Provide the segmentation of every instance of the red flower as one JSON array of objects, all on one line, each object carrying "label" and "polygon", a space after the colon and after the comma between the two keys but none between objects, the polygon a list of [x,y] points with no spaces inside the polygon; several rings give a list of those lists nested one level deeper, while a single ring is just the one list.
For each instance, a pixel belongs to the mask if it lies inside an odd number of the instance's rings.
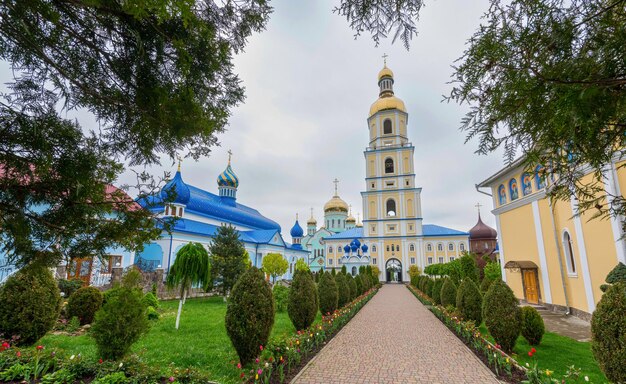
[{"label": "red flower", "polygon": [[21,352],[19,351],[17,351],[16,355],[17,357],[21,357]]},{"label": "red flower", "polygon": [[244,378],[245,375],[243,371],[242,373],[241,371],[240,378]]},{"label": "red flower", "polygon": [[101,357],[98,361],[99,364],[102,364],[103,363],[103,359]]},{"label": "red flower", "polygon": [[42,350],[44,347],[41,345],[39,345],[35,348],[38,350]]},{"label": "red flower", "polygon": [[531,351],[529,351],[528,354],[528,356],[532,357],[533,356],[533,352]]},{"label": "red flower", "polygon": [[260,345],[260,350],[263,351],[263,347],[264,346]]},{"label": "red flower", "polygon": [[238,369],[241,369],[242,365],[241,367],[241,363],[238,363],[237,366]]},{"label": "red flower", "polygon": [[536,353],[536,349],[534,347],[530,349],[532,350],[531,351],[533,354]]}]

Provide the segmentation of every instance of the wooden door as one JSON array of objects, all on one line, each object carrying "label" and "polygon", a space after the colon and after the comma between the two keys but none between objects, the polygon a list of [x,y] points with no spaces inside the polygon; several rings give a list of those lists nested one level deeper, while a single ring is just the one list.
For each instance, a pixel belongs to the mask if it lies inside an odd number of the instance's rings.
[{"label": "wooden door", "polygon": [[76,259],[71,262],[67,272],[67,279],[79,279],[83,280],[83,284],[86,286],[90,284],[91,274],[92,270],[93,258],[79,258],[81,259]]},{"label": "wooden door", "polygon": [[532,269],[528,270],[523,270],[523,275],[525,291],[525,298],[528,303],[538,304],[538,296],[537,275],[536,270]]}]

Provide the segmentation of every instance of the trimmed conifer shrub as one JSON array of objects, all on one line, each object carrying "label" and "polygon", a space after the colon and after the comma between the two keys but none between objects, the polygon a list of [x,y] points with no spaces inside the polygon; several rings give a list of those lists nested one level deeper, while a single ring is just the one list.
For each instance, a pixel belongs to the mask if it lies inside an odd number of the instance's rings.
[{"label": "trimmed conifer shrub", "polygon": [[344,306],[350,302],[350,288],[349,288],[346,276],[342,273],[340,273],[335,276],[335,281],[337,285],[338,291],[338,309]]},{"label": "trimmed conifer shrub", "polygon": [[358,295],[358,286],[357,288],[356,282],[353,276],[348,274],[347,276],[348,280],[347,280],[350,291],[350,301],[353,301]]},{"label": "trimmed conifer shrub", "polygon": [[428,297],[432,297],[434,282],[435,281],[431,278],[429,278],[426,283],[425,286],[425,292]]},{"label": "trimmed conifer shrub", "polygon": [[363,291],[365,292],[369,290],[372,286],[371,279],[367,272],[365,271],[361,276],[363,283]]},{"label": "trimmed conifer shrub", "polygon": [[250,362],[261,353],[260,346],[267,343],[274,323],[275,313],[272,291],[261,270],[255,267],[251,267],[241,275],[232,288],[226,311],[225,322],[227,333],[239,357],[241,364],[245,365]]},{"label": "trimmed conifer shrub", "polygon": [[324,273],[320,278],[320,281],[318,285],[319,302],[319,306],[320,310],[323,315],[327,315],[329,313],[333,313],[337,309],[338,301],[338,290],[336,282],[332,275],[328,273]]},{"label": "trimmed conifer shrub", "polygon": [[626,377],[626,283],[619,282],[610,286],[602,297],[593,314],[591,322],[592,340],[592,350],[594,357],[609,381],[617,383],[626,383]]},{"label": "trimmed conifer shrub", "polygon": [[483,298],[483,318],[489,332],[492,336],[497,344],[500,344],[503,350],[508,353],[512,352],[521,330],[521,325],[522,319],[521,310],[518,305],[518,301],[515,297],[513,292],[503,281],[499,280],[493,282]]},{"label": "trimmed conifer shrub", "polygon": [[473,321],[478,327],[482,321],[482,296],[477,285],[472,279],[466,278],[462,282],[458,288],[457,292],[456,305],[457,309],[460,313],[462,318],[468,321]]},{"label": "trimmed conifer shrub", "polygon": [[88,286],[90,287],[83,287],[79,289],[70,296],[67,304],[68,318],[74,317],[74,316],[78,318],[81,325],[89,324],[92,323],[96,312],[99,310],[102,305],[103,299],[103,295],[97,288]]},{"label": "trimmed conifer shrub", "polygon": [[159,301],[156,295],[151,291],[146,293],[143,298],[143,301],[146,306],[151,306],[156,309],[159,308]]},{"label": "trimmed conifer shrub", "polygon": [[419,276],[415,276],[415,275],[410,277],[410,283],[413,287],[417,288],[419,279]]},{"label": "trimmed conifer shrub", "polygon": [[489,277],[485,276],[482,281],[480,285],[480,290],[483,294],[487,291],[494,280],[490,279]]},{"label": "trimmed conifer shrub", "polygon": [[450,305],[455,306],[456,304],[457,287],[451,279],[446,278],[442,286],[440,294],[440,301],[442,306],[447,307]]},{"label": "trimmed conifer shrub", "polygon": [[357,275],[354,279],[356,284],[357,292],[357,297],[363,294],[364,292],[363,282],[362,279],[361,275]]},{"label": "trimmed conifer shrub", "polygon": [[348,274],[347,273],[347,269],[345,265],[343,265],[341,269],[341,273],[344,275]]},{"label": "trimmed conifer shrub", "polygon": [[318,310],[317,289],[310,272],[306,271],[296,271],[292,283],[288,296],[287,312],[294,326],[298,330],[302,330],[308,328],[313,322],[316,316]]},{"label": "trimmed conifer shrub", "polygon": [[38,265],[27,265],[8,278],[0,287],[0,334],[7,339],[18,337],[13,344],[20,345],[29,345],[34,343],[52,329],[59,315],[61,307],[61,299],[59,289],[49,269]]},{"label": "trimmed conifer shrub", "polygon": [[434,281],[433,285],[431,298],[433,299],[434,303],[438,305],[441,304],[441,290],[444,282],[444,278],[439,278]]},{"label": "trimmed conifer shrub", "polygon": [[529,344],[535,346],[539,345],[543,336],[545,332],[545,328],[543,319],[535,308],[527,306],[521,308],[522,314],[522,318],[521,333],[523,337],[527,340]]},{"label": "trimmed conifer shrub", "polygon": [[460,268],[461,274],[461,279],[466,279],[468,278],[473,280],[474,282],[478,282],[479,273],[477,265],[475,260],[473,256],[469,254],[466,254],[459,259]]},{"label": "trimmed conifer shrub", "polygon": [[129,352],[131,347],[149,328],[149,323],[147,317],[147,308],[143,302],[143,296],[140,290],[123,286],[115,289],[115,294],[109,295],[106,302],[95,315],[90,334],[95,340],[99,357],[106,359],[116,360],[122,358]]}]

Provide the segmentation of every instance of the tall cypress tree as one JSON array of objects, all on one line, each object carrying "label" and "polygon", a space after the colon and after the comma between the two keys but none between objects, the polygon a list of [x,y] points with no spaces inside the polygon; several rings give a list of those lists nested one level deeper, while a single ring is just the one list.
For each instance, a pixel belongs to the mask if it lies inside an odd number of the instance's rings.
[{"label": "tall cypress tree", "polygon": [[233,226],[229,225],[223,225],[218,230],[209,248],[212,258],[212,276],[214,281],[221,281],[222,292],[225,297],[234,285],[239,277],[250,266],[249,257],[242,243],[239,239],[239,234]]}]

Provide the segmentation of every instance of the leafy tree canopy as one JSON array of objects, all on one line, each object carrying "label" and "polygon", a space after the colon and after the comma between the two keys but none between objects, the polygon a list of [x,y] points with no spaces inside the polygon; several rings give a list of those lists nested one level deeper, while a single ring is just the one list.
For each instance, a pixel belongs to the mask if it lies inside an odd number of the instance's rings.
[{"label": "leafy tree canopy", "polygon": [[287,270],[289,266],[288,262],[281,254],[277,253],[268,253],[263,259],[262,263],[262,267],[263,271],[271,276],[274,282],[275,282],[277,276],[283,275]]}]

